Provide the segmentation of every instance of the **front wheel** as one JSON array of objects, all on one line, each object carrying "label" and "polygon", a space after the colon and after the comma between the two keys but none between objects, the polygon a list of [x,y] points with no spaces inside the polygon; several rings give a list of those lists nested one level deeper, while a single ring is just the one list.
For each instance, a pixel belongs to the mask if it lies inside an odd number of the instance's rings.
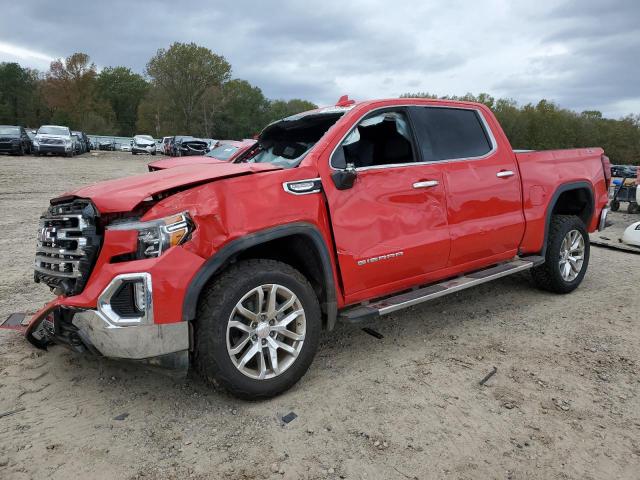
[{"label": "front wheel", "polygon": [[312,287],[302,274],[287,264],[271,260],[247,260],[234,265],[206,287],[200,299],[195,326],[195,350],[193,360],[194,367],[205,380],[219,384],[235,396],[246,399],[258,399],[272,397],[292,387],[307,371],[316,353],[321,329],[321,314],[317,297]]},{"label": "front wheel", "polygon": [[610,207],[613,212],[614,212],[618,211],[620,207],[620,202],[617,200],[613,200],[612,202],[611,200]]},{"label": "front wheel", "polygon": [[569,293],[579,286],[583,279],[589,263],[590,248],[589,237],[583,222],[577,217],[569,215],[555,215],[551,221],[544,264],[531,269],[533,280],[539,288],[556,293]]},{"label": "front wheel", "polygon": [[629,202],[627,209],[627,213],[632,214],[638,213],[638,212],[640,208],[639,204],[634,202]]}]

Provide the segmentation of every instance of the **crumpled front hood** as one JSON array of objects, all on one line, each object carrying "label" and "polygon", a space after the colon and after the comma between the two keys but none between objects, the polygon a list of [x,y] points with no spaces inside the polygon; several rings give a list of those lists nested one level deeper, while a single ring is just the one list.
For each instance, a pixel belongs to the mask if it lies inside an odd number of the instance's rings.
[{"label": "crumpled front hood", "polygon": [[70,197],[87,198],[92,201],[100,213],[128,212],[133,210],[137,205],[150,196],[178,188],[192,186],[209,182],[214,180],[249,174],[277,170],[281,168],[270,164],[238,164],[221,163],[213,165],[187,165],[124,178],[101,182],[72,191],[68,192],[51,202],[56,203]]}]

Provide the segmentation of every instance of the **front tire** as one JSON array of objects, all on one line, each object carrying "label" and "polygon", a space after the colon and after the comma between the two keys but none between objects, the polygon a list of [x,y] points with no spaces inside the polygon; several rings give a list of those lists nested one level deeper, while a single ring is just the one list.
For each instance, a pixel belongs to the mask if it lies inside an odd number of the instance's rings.
[{"label": "front tire", "polygon": [[219,384],[235,396],[244,399],[261,399],[273,397],[292,387],[307,371],[315,355],[318,345],[321,327],[321,314],[317,296],[306,278],[298,271],[287,264],[272,260],[246,260],[233,265],[218,278],[207,286],[200,298],[195,326],[195,350],[193,360],[194,367],[205,380]]},{"label": "front tire", "polygon": [[632,214],[638,213],[640,207],[637,203],[633,202],[629,202],[627,209],[627,213]]},{"label": "front tire", "polygon": [[554,215],[551,221],[544,264],[530,269],[534,282],[539,288],[556,293],[568,293],[576,289],[581,283],[588,268],[590,249],[589,237],[583,222],[577,217],[569,215]]},{"label": "front tire", "polygon": [[620,202],[617,200],[613,200],[612,202],[611,200],[610,207],[613,212],[614,212],[618,211],[620,207]]}]

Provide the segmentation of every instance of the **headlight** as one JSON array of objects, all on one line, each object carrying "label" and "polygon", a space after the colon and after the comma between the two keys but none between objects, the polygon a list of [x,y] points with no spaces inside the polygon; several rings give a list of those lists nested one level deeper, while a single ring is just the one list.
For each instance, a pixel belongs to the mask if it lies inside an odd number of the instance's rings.
[{"label": "headlight", "polygon": [[168,249],[183,243],[188,239],[193,229],[193,224],[188,214],[185,212],[156,220],[145,222],[136,221],[112,224],[107,227],[107,230],[138,230],[138,246],[136,254],[136,259],[141,259],[158,257]]}]

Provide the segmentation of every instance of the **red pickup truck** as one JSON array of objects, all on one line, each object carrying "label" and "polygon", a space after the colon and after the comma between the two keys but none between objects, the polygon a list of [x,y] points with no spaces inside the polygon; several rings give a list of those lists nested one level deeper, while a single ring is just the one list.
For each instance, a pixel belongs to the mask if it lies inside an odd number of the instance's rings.
[{"label": "red pickup truck", "polygon": [[153,171],[180,166],[197,164],[201,165],[210,164],[215,164],[221,162],[232,162],[247,150],[255,145],[256,140],[250,139],[246,139],[241,141],[223,140],[213,149],[210,152],[203,156],[179,157],[167,158],[155,161],[148,164],[149,171]]},{"label": "red pickup truck", "polygon": [[35,263],[35,281],[48,284],[57,296],[34,316],[4,327],[22,329],[30,341],[41,348],[53,343],[105,356],[195,369],[208,381],[217,382],[241,398],[266,398],[288,389],[308,370],[317,349],[321,329],[332,330],[337,321],[360,322],[523,270],[530,270],[537,286],[552,292],[569,293],[581,283],[589,262],[589,233],[606,225],[609,163],[601,148],[514,152],[493,113],[481,104],[420,99],[395,99],[356,103],[344,97],[334,106],[294,115],[266,126],[255,146],[232,163],[187,165],[92,185],[55,198],[41,219]]}]

